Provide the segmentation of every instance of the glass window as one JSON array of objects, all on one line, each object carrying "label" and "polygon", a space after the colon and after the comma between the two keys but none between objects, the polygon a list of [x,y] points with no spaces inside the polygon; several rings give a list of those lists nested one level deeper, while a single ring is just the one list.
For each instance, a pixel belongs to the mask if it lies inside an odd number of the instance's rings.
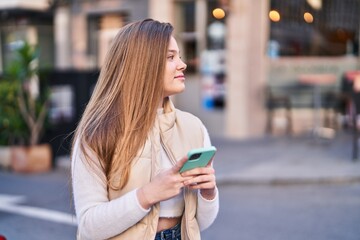
[{"label": "glass window", "polygon": [[91,63],[92,68],[97,68],[102,66],[105,56],[110,46],[113,39],[116,35],[118,31],[126,22],[126,15],[124,14],[106,13],[108,14],[100,14],[89,15],[88,20],[88,52]]},{"label": "glass window", "polygon": [[20,11],[14,11],[13,15],[4,15],[4,19],[0,23],[0,65],[0,72],[7,68],[9,64],[14,58],[14,50],[21,46],[26,40],[32,45],[37,45],[39,49],[39,68],[52,68],[54,64],[54,57],[53,53],[54,45],[52,19],[46,14],[43,15],[39,13],[38,15],[32,12]]},{"label": "glass window", "polygon": [[27,37],[27,27],[19,27],[15,28],[6,26],[1,29],[1,36],[2,50],[3,66],[5,70],[14,58],[14,51],[18,48],[23,45],[25,39],[26,41]]},{"label": "glass window", "polygon": [[195,14],[196,8],[195,1],[179,1],[176,5],[176,13],[175,17],[176,21],[176,25],[175,32],[176,30],[176,35],[179,41],[178,42],[180,48],[182,57],[187,64],[187,72],[193,72],[196,70],[197,58],[197,43],[195,25]]},{"label": "glass window", "polygon": [[51,87],[49,116],[50,120],[51,123],[56,125],[57,124],[62,123],[74,121],[73,120],[75,112],[74,105],[74,91],[71,85],[59,85]]},{"label": "glass window", "polygon": [[270,37],[268,47],[268,55],[272,57],[281,56],[328,56],[351,55],[358,55],[359,41],[359,23],[360,19],[359,8],[359,1],[353,0],[271,0],[271,8],[269,14],[270,24]]},{"label": "glass window", "polygon": [[222,7],[218,2],[219,1],[210,0],[209,2],[208,0],[207,17],[207,49],[211,49],[213,50],[220,49],[224,49],[225,47],[225,39],[226,23],[225,25],[226,17],[225,12]]}]

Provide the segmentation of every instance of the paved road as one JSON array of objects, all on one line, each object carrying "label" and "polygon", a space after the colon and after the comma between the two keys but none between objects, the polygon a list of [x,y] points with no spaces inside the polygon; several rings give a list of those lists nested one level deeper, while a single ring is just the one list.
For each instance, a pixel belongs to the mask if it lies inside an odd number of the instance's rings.
[{"label": "paved road", "polygon": [[291,137],[271,137],[242,141],[218,139],[213,139],[213,143],[219,150],[216,155],[214,163],[217,175],[218,184],[272,184],[323,183],[356,182],[360,182],[360,160],[354,161],[351,158],[352,146],[352,134],[344,132],[339,132],[335,139],[316,141],[311,137],[307,136]]},{"label": "paved road", "polygon": [[249,186],[223,186],[220,188],[221,198],[221,210],[217,219],[210,229],[204,231],[203,238],[207,240],[233,239],[236,240],[257,240],[261,239],[282,240],[302,240],[306,239],[317,240],[360,240],[360,184],[356,184],[336,185],[328,185],[324,184],[316,185],[281,185],[275,186],[271,185]]},{"label": "paved road", "polygon": [[8,240],[29,240],[70,239],[75,239],[76,230],[75,221],[71,221],[73,211],[71,201],[69,185],[69,175],[65,170],[60,169],[50,173],[37,175],[21,175],[4,172],[0,172],[0,234],[5,235]]},{"label": "paved road", "polygon": [[[249,240],[255,239],[288,240],[306,239],[325,240],[360,240],[360,161],[351,161],[351,135],[345,134],[323,144],[313,144],[309,138],[273,138],[245,141],[235,141],[214,139],[213,144],[219,148],[215,161],[221,195],[219,216],[214,225],[203,233],[204,240],[240,239]],[[54,172],[35,175],[23,175],[0,171],[0,232],[10,240],[22,240],[75,239],[76,228],[73,213],[69,183],[70,178],[68,170],[58,167]]]},{"label": "paved road", "polygon": [[[360,232],[360,183],[355,184],[283,185],[220,185],[221,200],[221,206],[218,218],[212,227],[203,233],[203,239],[208,240],[232,239],[253,240],[261,239],[284,240],[310,239],[321,240],[359,240]],[[68,186],[68,174],[63,170],[58,170],[49,174],[37,175],[16,175],[0,171],[0,200],[4,200],[4,196],[26,196],[21,202],[15,205],[19,207],[33,207],[37,209],[45,209],[65,213],[70,216],[73,212],[70,202],[70,194]],[[0,234],[6,235],[9,240],[45,240],[52,239],[56,240],[75,239],[76,227],[68,222],[59,221],[60,218],[46,219],[55,212],[50,212],[43,220],[37,215],[24,216],[23,212],[17,213],[0,210]]]}]

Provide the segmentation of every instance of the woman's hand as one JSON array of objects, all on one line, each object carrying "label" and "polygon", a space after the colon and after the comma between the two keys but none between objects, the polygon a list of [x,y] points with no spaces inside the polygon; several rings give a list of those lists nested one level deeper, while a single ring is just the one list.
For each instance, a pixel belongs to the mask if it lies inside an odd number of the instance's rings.
[{"label": "woman's hand", "polygon": [[215,171],[213,167],[212,166],[212,159],[209,164],[205,167],[199,168],[195,168],[182,173],[181,175],[185,178],[190,177],[190,179],[186,180],[183,184],[191,189],[200,189],[200,194],[206,199],[210,200],[214,198],[216,193],[216,184]]},{"label": "woman's hand", "polygon": [[155,176],[153,180],[149,183],[138,189],[137,194],[139,201],[143,208],[147,209],[156,203],[162,201],[166,200],[173,197],[177,195],[181,192],[181,189],[185,186],[184,182],[191,179],[193,176],[182,176],[179,172],[181,168],[188,159],[186,156],[179,161],[171,168],[162,172]]}]

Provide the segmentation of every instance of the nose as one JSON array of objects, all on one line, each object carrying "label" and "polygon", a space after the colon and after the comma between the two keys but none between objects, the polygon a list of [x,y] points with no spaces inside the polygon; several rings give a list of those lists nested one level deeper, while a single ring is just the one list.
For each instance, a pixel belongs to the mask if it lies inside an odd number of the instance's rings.
[{"label": "nose", "polygon": [[180,59],[178,67],[178,70],[185,71],[187,67],[187,63],[186,65],[182,60],[183,59]]}]

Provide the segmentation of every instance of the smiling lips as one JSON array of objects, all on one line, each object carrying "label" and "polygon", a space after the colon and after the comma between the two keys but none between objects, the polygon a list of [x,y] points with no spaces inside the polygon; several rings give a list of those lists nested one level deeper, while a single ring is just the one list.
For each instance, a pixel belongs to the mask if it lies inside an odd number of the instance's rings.
[{"label": "smiling lips", "polygon": [[184,75],[179,75],[174,77],[176,78],[174,79],[181,79],[185,80],[185,79]]}]

